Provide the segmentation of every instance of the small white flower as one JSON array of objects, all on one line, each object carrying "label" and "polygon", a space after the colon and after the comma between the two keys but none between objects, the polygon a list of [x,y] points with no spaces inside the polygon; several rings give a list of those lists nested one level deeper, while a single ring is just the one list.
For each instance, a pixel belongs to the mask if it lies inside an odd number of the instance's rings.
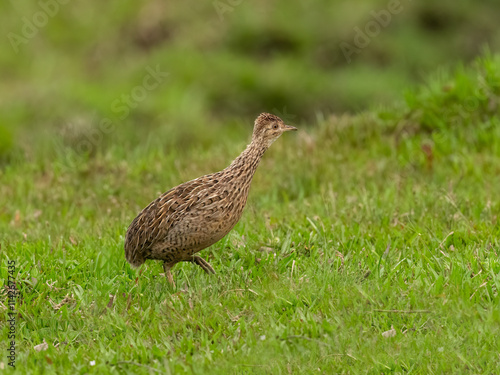
[{"label": "small white flower", "polygon": [[96,362],[97,361],[94,360],[90,361],[90,366],[95,366]]},{"label": "small white flower", "polygon": [[45,339],[43,339],[43,343],[39,344],[34,346],[34,349],[38,352],[42,351],[46,351],[48,349],[48,345],[45,341]]},{"label": "small white flower", "polygon": [[396,336],[396,331],[392,325],[391,324],[391,329],[382,333],[382,336],[388,338]]}]

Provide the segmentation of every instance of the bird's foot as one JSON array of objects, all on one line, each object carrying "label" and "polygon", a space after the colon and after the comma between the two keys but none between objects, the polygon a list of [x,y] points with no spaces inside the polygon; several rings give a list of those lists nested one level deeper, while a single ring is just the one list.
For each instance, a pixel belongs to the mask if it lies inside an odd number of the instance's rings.
[{"label": "bird's foot", "polygon": [[165,262],[163,264],[163,268],[165,273],[165,277],[166,277],[168,282],[175,288],[175,282],[174,282],[172,274],[170,270],[172,266]]},{"label": "bird's foot", "polygon": [[192,262],[198,265],[208,274],[213,273],[211,274],[215,274],[215,270],[213,268],[207,261],[202,258],[198,256],[193,256],[191,262]]}]

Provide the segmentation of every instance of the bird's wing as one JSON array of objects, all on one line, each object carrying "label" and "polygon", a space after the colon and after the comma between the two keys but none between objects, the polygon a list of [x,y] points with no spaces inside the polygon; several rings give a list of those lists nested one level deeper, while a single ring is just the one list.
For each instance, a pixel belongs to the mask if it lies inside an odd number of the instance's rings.
[{"label": "bird's wing", "polygon": [[125,253],[128,261],[133,265],[141,265],[144,261],[144,251],[151,248],[156,242],[164,238],[174,223],[181,219],[188,212],[197,207],[201,198],[207,194],[215,183],[212,175],[207,175],[182,184],[168,191],[144,208],[132,222],[127,230],[125,242]]}]

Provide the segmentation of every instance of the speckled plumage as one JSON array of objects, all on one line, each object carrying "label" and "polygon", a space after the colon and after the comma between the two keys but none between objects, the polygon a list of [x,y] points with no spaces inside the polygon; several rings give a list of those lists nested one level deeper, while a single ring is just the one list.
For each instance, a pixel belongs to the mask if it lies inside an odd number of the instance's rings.
[{"label": "speckled plumage", "polygon": [[297,129],[283,123],[280,118],[271,114],[263,113],[256,119],[251,143],[247,147],[226,169],[212,174],[206,175],[179,185],[166,192],[143,209],[130,225],[126,233],[125,246],[126,259],[133,266],[138,267],[148,259],[160,260],[164,262],[164,268],[167,279],[173,284],[173,280],[170,270],[177,262],[188,261],[197,264],[208,273],[215,273],[212,267],[206,261],[195,254],[222,239],[235,225],[240,219],[245,206],[252,178],[264,153],[269,147],[283,132]]}]

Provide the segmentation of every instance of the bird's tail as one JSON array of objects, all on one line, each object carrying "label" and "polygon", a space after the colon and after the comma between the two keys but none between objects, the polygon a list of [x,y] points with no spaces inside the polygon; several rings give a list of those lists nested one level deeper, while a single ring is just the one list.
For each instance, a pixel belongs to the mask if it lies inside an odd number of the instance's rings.
[{"label": "bird's tail", "polygon": [[136,268],[142,265],[145,261],[145,260],[141,253],[138,249],[137,245],[132,243],[131,239],[128,234],[129,234],[127,230],[127,235],[126,235],[124,247],[126,260],[130,263],[132,267]]}]

